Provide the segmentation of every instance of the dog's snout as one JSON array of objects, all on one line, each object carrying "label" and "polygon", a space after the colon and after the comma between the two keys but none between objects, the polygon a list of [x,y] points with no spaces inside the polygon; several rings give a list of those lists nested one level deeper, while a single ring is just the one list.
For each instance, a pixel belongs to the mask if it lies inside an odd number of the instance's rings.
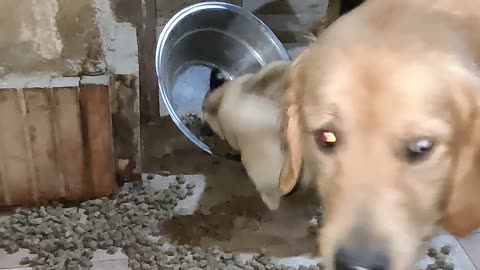
[{"label": "dog's snout", "polygon": [[353,248],[347,247],[349,248],[341,248],[337,250],[335,257],[335,269],[338,270],[388,270],[390,262],[388,257],[386,253],[380,250],[366,247],[359,247]]}]

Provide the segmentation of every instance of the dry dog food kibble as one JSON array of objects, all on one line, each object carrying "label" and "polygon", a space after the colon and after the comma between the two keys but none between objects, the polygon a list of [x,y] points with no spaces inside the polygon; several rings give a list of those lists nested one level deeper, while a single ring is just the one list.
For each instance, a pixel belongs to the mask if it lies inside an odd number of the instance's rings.
[{"label": "dry dog food kibble", "polygon": [[427,253],[428,257],[429,257],[435,260],[434,263],[428,265],[426,269],[427,270],[453,270],[455,269],[455,265],[453,263],[449,262],[449,256],[451,252],[451,247],[447,245],[446,246],[442,246],[438,252],[438,250],[434,248],[430,248]]},{"label": "dry dog food kibble", "polygon": [[[164,190],[154,190],[146,180],[142,185],[126,184],[114,198],[103,198],[84,202],[77,207],[67,207],[60,204],[30,209],[18,209],[10,219],[0,224],[0,248],[7,249],[9,253],[14,253],[21,247],[29,250],[32,255],[21,259],[20,264],[30,266],[34,269],[90,269],[93,265],[92,260],[95,249],[104,249],[109,254],[114,254],[120,250],[128,256],[130,269],[205,269],[209,270],[220,269],[238,270],[243,269],[263,269],[278,270],[287,268],[273,264],[270,257],[264,254],[256,256],[249,260],[243,260],[238,253],[225,252],[216,247],[204,249],[185,245],[170,246],[161,233],[162,223],[173,217],[175,208],[180,198],[184,198],[188,191],[194,192],[192,183],[187,190],[185,178],[180,175]],[[321,265],[317,265],[301,269],[321,269]]]},{"label": "dry dog food kibble", "polygon": [[440,251],[442,254],[449,255],[451,251],[451,247],[449,246],[443,246]]},{"label": "dry dog food kibble", "polygon": [[429,250],[428,248],[428,252],[427,255],[432,258],[435,258],[436,257],[438,253],[436,249],[432,248],[430,248]]}]

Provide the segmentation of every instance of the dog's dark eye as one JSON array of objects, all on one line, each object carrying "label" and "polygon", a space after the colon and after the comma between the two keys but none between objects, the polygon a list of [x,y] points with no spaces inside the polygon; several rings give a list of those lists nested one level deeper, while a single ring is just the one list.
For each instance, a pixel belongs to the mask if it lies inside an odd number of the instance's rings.
[{"label": "dog's dark eye", "polygon": [[325,129],[321,129],[317,131],[316,131],[314,137],[315,135],[315,141],[318,147],[322,150],[332,150],[338,142],[338,139],[336,134],[334,131]]},{"label": "dog's dark eye", "polygon": [[407,160],[410,162],[415,162],[420,161],[424,159],[431,153],[434,146],[434,143],[432,139],[427,137],[422,137],[413,140],[407,143],[406,156]]}]

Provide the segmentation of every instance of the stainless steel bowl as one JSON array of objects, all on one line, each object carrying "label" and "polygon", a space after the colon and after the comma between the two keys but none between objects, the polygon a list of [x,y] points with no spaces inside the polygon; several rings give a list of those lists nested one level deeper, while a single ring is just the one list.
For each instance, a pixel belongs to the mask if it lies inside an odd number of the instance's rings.
[{"label": "stainless steel bowl", "polygon": [[208,89],[211,68],[218,68],[223,71],[225,75],[231,79],[243,74],[256,71],[266,64],[278,60],[290,60],[288,53],[276,36],[263,22],[249,12],[235,5],[221,2],[202,2],[185,8],[172,17],[166,25],[160,35],[157,46],[156,55],[156,70],[158,78],[160,96],[172,119],[185,136],[204,151],[212,154],[211,148],[197,138],[182,122],[180,117],[185,114],[191,113],[201,116],[201,106],[204,96]]}]

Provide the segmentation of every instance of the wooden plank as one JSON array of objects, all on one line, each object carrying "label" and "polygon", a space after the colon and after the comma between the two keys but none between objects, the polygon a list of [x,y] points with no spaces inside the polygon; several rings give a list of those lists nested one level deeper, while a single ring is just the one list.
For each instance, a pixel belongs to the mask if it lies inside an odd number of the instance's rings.
[{"label": "wooden plank", "polygon": [[[143,8],[144,12],[144,16],[142,22],[137,27],[138,38],[139,58],[140,100],[142,110],[140,114],[142,123],[154,122],[159,120],[159,99],[158,84],[155,69],[156,34],[156,23],[157,19],[156,8],[156,0],[145,0]],[[172,4],[177,1],[171,1],[168,3]]]},{"label": "wooden plank", "polygon": [[80,88],[80,98],[82,125],[84,133],[84,140],[85,150],[88,172],[85,179],[92,188],[92,195],[99,196],[107,196],[115,192],[113,152],[109,91],[108,86],[102,85],[82,85]]},{"label": "wooden plank", "polygon": [[65,187],[64,183],[59,175],[59,171],[57,151],[55,144],[55,137],[56,135],[52,119],[53,110],[48,89],[40,88],[33,88],[29,89],[24,89],[26,107],[27,111],[27,119],[29,139],[31,143],[34,168],[36,176],[39,200],[41,201],[56,200],[65,196]]},{"label": "wooden plank", "polygon": [[83,182],[85,171],[85,161],[83,149],[83,143],[81,121],[79,94],[79,87],[63,87],[52,89],[53,94],[52,101],[56,107],[54,118],[59,147],[58,148],[59,163],[65,184],[65,197],[69,200],[79,200],[85,198],[85,194],[88,189]]},{"label": "wooden plank", "polygon": [[20,99],[16,89],[1,89],[0,94],[0,168],[2,174],[1,182],[2,192],[0,205],[5,206],[19,205],[33,202],[36,198],[34,191],[35,183],[32,177],[32,173],[29,161],[28,149],[25,137],[24,119],[20,102]]}]

